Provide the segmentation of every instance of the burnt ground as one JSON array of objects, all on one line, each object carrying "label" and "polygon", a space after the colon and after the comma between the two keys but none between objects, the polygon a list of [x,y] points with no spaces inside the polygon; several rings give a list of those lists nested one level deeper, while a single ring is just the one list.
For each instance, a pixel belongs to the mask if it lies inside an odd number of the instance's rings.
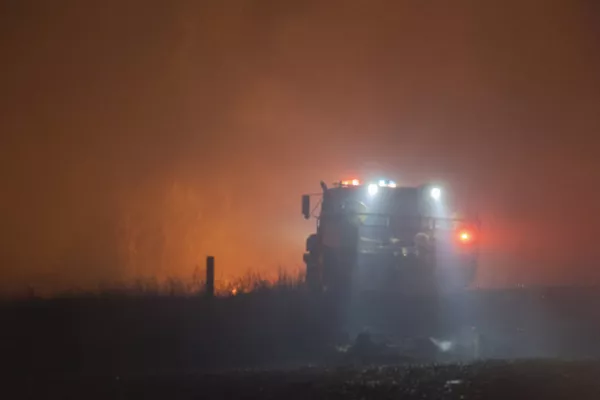
[{"label": "burnt ground", "polygon": [[396,367],[392,366],[360,368],[340,367],[330,369],[306,368],[283,371],[236,371],[216,373],[193,373],[108,376],[48,376],[12,381],[9,398],[112,399],[316,399],[322,398],[339,399],[558,399],[600,399],[600,361],[582,361],[532,360],[526,361],[492,361],[461,365],[432,365]]}]

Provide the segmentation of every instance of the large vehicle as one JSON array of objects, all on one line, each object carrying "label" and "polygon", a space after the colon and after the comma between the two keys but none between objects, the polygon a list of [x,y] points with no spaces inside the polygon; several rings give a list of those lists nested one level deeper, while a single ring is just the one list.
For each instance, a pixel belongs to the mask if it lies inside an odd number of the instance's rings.
[{"label": "large vehicle", "polygon": [[[386,290],[406,292],[435,292],[468,288],[473,282],[476,274],[478,255],[479,223],[477,219],[458,218],[454,210],[450,210],[443,188],[432,185],[424,185],[416,187],[403,187],[390,180],[378,180],[363,184],[357,179],[337,182],[330,188],[321,181],[322,194],[302,196],[302,213],[305,219],[315,217],[317,222],[316,232],[307,238],[304,259],[306,266],[306,282],[311,288],[319,290],[340,290],[345,292],[353,290]],[[311,196],[323,196],[315,207],[311,209]]]}]

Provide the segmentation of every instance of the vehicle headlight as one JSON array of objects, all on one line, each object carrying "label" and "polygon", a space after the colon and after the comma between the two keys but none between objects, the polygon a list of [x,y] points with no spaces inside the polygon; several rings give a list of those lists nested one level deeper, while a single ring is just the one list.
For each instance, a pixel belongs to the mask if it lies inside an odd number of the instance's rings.
[{"label": "vehicle headlight", "polygon": [[374,196],[378,193],[379,187],[378,185],[373,183],[368,185],[368,192],[370,196]]},{"label": "vehicle headlight", "polygon": [[438,200],[440,200],[441,196],[442,193],[440,188],[436,187],[435,187],[431,189],[430,194],[433,199],[437,201]]}]

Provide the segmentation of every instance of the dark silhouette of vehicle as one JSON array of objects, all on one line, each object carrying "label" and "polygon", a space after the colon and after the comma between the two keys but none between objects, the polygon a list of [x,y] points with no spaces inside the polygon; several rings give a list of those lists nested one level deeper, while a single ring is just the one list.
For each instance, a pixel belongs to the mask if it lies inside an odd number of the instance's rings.
[{"label": "dark silhouette of vehicle", "polygon": [[[474,281],[477,268],[480,226],[476,218],[460,218],[454,210],[449,209],[443,189],[429,184],[416,187],[403,187],[390,180],[379,180],[362,184],[358,179],[336,182],[331,188],[321,181],[322,193],[302,196],[302,213],[305,219],[317,218],[316,232],[307,238],[304,259],[306,266],[306,283],[311,288],[317,290],[348,292],[354,290],[386,290],[419,293],[427,293],[468,288]],[[311,199],[314,195],[320,197],[320,202],[311,210]]]}]

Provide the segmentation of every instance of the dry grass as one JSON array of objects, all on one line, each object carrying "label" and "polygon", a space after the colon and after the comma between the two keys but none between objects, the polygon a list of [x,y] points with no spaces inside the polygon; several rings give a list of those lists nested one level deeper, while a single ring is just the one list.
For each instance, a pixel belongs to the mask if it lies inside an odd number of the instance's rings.
[{"label": "dry grass", "polygon": [[[171,277],[162,280],[152,277],[135,279],[128,282],[115,282],[100,285],[96,290],[89,290],[74,288],[59,292],[48,298],[54,298],[71,299],[96,297],[100,298],[149,297],[202,297],[205,293],[206,283],[203,272],[196,268],[191,279],[185,280],[181,278]],[[250,271],[241,276],[215,281],[216,288],[215,295],[219,297],[225,297],[269,291],[277,292],[295,290],[300,290],[304,282],[304,274],[300,272],[290,272],[280,267],[275,277],[263,273]],[[34,289],[29,287],[25,299],[38,298]]]}]

